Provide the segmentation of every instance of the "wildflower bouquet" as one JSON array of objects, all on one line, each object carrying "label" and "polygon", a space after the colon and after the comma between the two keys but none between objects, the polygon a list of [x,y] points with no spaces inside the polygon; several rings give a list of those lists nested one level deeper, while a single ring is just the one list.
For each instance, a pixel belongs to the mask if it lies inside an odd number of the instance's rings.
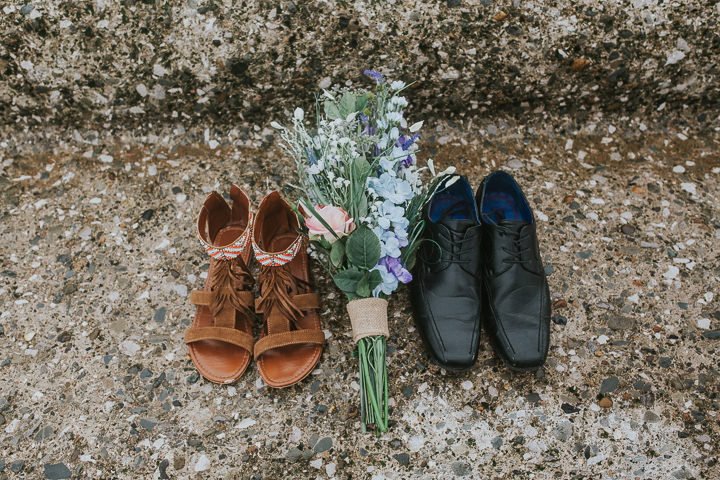
[{"label": "wildflower bouquet", "polygon": [[[317,124],[311,132],[306,129],[304,110],[296,108],[289,128],[273,121],[272,126],[279,131],[283,148],[295,159],[299,180],[298,214],[318,258],[329,272],[338,288],[346,294],[359,365],[360,407],[363,432],[367,425],[374,424],[379,434],[388,428],[388,392],[386,362],[386,339],[389,335],[387,323],[387,299],[399,286],[412,280],[411,271],[423,226],[421,213],[424,204],[439,184],[440,177],[454,171],[454,167],[435,175],[431,159],[427,167],[419,168],[416,163],[417,141],[423,121],[408,127],[402,111],[409,103],[400,93],[408,87],[399,80],[388,84],[378,71],[365,71],[376,83],[373,90],[326,91],[316,102]],[[423,183],[421,177],[425,169],[433,175],[429,183]]]}]

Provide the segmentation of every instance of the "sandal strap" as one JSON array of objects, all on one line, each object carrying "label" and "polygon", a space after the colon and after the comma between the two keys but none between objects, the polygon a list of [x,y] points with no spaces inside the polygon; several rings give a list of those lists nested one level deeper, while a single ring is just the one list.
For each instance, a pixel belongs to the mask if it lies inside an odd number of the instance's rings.
[{"label": "sandal strap", "polygon": [[252,353],[255,342],[254,337],[243,331],[231,328],[221,327],[194,327],[186,330],[184,340],[186,344],[206,340],[215,340],[220,341],[238,346]]},{"label": "sandal strap", "polygon": [[278,267],[283,266],[293,260],[302,247],[304,238],[301,234],[294,240],[288,248],[281,252],[268,252],[261,249],[258,245],[255,239],[255,235],[253,235],[252,240],[253,250],[257,261],[262,265],[268,267]]},{"label": "sandal strap", "polygon": [[302,344],[310,344],[323,345],[325,341],[324,331],[311,329],[302,329],[267,335],[261,338],[255,343],[254,350],[254,358],[256,359],[266,351],[291,345]]},{"label": "sandal strap", "polygon": [[[197,237],[201,244],[209,255],[216,260],[231,260],[243,254],[250,242],[252,235],[253,214],[250,211],[249,216],[248,224],[243,232],[239,237],[229,244],[224,246],[215,246],[209,243],[199,228],[197,230]],[[200,225],[200,221],[197,223]]]},{"label": "sandal strap", "polygon": [[[190,296],[190,303],[194,305],[200,305],[209,306],[211,304],[216,292],[204,290],[192,290]],[[254,304],[254,294],[250,291],[236,291],[238,292],[233,292],[237,298],[241,301],[243,305],[250,307]],[[225,288],[221,290],[230,290]]]},{"label": "sandal strap", "polygon": [[[308,293],[304,294],[299,294],[292,296],[292,301],[294,306],[301,310],[317,309],[320,308],[320,299],[316,293]],[[262,299],[258,298],[255,301],[255,311],[258,313],[263,313],[263,310],[261,306]]]}]

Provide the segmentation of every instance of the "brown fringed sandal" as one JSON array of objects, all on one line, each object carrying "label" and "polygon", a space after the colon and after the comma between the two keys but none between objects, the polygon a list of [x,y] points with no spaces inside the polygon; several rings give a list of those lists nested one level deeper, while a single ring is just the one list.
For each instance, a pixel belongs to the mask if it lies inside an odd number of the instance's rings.
[{"label": "brown fringed sandal", "polygon": [[230,190],[232,209],[219,193],[213,191],[205,201],[198,218],[197,231],[198,238],[208,254],[212,257],[203,290],[191,291],[190,302],[198,306],[192,325],[185,333],[185,342],[188,346],[191,359],[199,372],[207,379],[216,383],[231,383],[238,379],[247,368],[255,341],[252,330],[254,315],[252,310],[254,299],[252,288],[254,281],[248,270],[251,251],[250,242],[252,227],[252,215],[250,211],[248,198],[242,190],[233,185]]},{"label": "brown fringed sandal", "polygon": [[254,354],[261,375],[267,384],[273,387],[287,387],[300,381],[311,372],[319,360],[325,340],[316,309],[320,307],[318,295],[310,292],[310,281],[308,259],[304,237],[298,233],[298,223],[296,215],[277,192],[271,192],[262,202],[258,210],[253,227],[253,246],[256,260],[262,265],[259,278],[261,298],[256,301],[256,311],[264,316],[263,330],[254,348]]}]

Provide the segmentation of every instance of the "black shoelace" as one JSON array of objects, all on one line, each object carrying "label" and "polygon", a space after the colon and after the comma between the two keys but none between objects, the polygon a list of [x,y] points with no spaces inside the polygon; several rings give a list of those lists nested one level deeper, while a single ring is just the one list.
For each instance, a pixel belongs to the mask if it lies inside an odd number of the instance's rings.
[{"label": "black shoelace", "polygon": [[[470,263],[470,259],[461,259],[460,257],[465,249],[465,242],[471,240],[463,236],[459,241],[458,248],[454,248],[448,252],[450,257],[443,263],[456,264],[465,264]],[[467,211],[466,200],[458,200],[444,211],[444,217],[452,217],[453,214]],[[458,244],[458,238],[465,233],[450,229],[448,229],[453,235],[449,237],[438,231],[439,236],[447,243],[451,245]],[[439,256],[433,261],[429,261],[423,255],[423,260],[427,263],[437,264],[443,261],[442,255],[444,250],[438,243],[433,241],[432,243],[438,250]]]},{"label": "black shoelace", "polygon": [[511,236],[512,238],[511,248],[503,246],[501,249],[511,257],[503,259],[503,262],[511,264],[528,264],[532,260],[525,255],[532,250],[530,246],[523,247],[523,244],[530,238],[530,234],[524,234],[520,231],[518,231],[505,225],[497,224],[497,228],[501,235],[506,236]]}]

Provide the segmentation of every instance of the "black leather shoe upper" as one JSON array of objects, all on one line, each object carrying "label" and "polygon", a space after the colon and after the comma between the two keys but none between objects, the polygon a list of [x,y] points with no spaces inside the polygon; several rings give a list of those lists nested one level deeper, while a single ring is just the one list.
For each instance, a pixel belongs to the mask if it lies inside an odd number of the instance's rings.
[{"label": "black leather shoe upper", "polygon": [[550,308],[549,290],[540,255],[534,217],[525,197],[513,178],[505,172],[497,171],[485,178],[476,195],[482,221],[482,256],[481,276],[485,300],[484,305],[487,331],[497,351],[510,366],[517,369],[533,369],[543,365],[549,348]]},{"label": "black leather shoe upper", "polygon": [[[481,298],[479,294],[477,279],[480,261],[479,249],[481,229],[472,190],[465,177],[454,176],[443,180],[448,187],[439,189],[430,201],[424,213],[426,225],[423,235],[425,240],[419,248],[411,290],[415,321],[428,348],[440,365],[450,369],[460,370],[472,367],[477,357],[480,330]],[[449,185],[454,177],[456,181]]]}]

